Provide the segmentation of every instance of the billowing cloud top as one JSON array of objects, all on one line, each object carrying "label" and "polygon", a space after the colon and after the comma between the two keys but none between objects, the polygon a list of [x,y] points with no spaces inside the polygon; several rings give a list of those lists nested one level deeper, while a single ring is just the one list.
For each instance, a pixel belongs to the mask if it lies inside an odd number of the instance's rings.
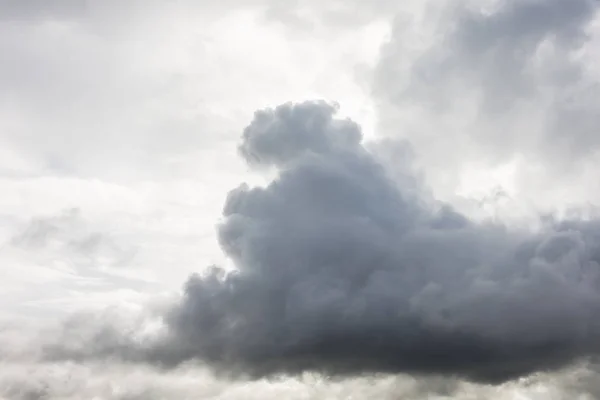
[{"label": "billowing cloud top", "polygon": [[432,205],[395,183],[377,158],[362,145],[360,128],[349,121],[334,118],[335,108],[325,103],[306,102],[258,112],[244,133],[240,153],[252,164],[276,167],[279,175],[268,186],[251,188],[244,184],[230,192],[224,208],[224,221],[218,228],[221,246],[238,268],[230,274],[217,267],[209,273],[192,277],[186,285],[183,300],[167,315],[169,338],[151,351],[151,357],[167,364],[195,357],[220,371],[258,376],[316,371],[332,375],[359,375],[367,373],[389,373],[446,374],[479,381],[498,382],[540,370],[554,369],[598,350],[600,304],[599,247],[600,225],[594,221],[571,221],[549,224],[537,233],[518,231],[494,224],[473,222],[445,204]]},{"label": "billowing cloud top", "polygon": [[306,103],[294,105],[290,104],[278,107],[274,110],[263,110],[256,113],[253,121],[244,131],[240,153],[250,165],[272,165],[280,167],[303,156],[308,152],[324,155],[345,150],[356,150],[362,139],[360,128],[350,120],[336,120],[331,118],[337,110],[336,106],[324,102]]}]

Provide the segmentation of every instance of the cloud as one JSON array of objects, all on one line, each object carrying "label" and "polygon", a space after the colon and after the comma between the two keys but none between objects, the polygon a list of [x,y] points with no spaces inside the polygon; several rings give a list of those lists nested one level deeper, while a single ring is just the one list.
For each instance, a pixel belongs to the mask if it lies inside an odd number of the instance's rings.
[{"label": "cloud", "polygon": [[[584,168],[594,166],[600,143],[593,127],[598,125],[598,71],[593,61],[598,55],[597,13],[598,2],[591,0],[564,1],[511,0],[484,2],[446,1],[443,6],[426,8],[422,14],[401,14],[397,17],[391,38],[382,48],[381,57],[374,76],[374,89],[381,106],[382,125],[387,133],[407,137],[413,144],[420,160],[431,178],[450,175],[448,189],[453,190],[460,184],[460,176],[476,165],[491,168],[513,162],[520,162],[516,180],[520,191],[531,194],[531,188],[540,193],[539,181],[543,180],[548,191],[556,185],[556,179],[581,182]],[[581,197],[580,189],[574,188]]]},{"label": "cloud", "polygon": [[[258,400],[283,398],[303,400],[332,399],[349,399],[358,396],[388,400],[399,399],[416,400],[436,395],[446,399],[447,389],[452,387],[452,382],[430,382],[431,386],[427,388],[424,383],[408,378],[355,379],[351,381],[333,382],[309,376],[303,378],[248,382],[233,382],[216,378],[203,368],[195,366],[189,366],[166,372],[144,366],[115,363],[110,364],[98,363],[78,364],[68,363],[40,364],[20,363],[2,363],[3,373],[0,377],[0,398],[14,400],[42,400],[96,398],[111,400],[152,400],[177,398],[192,399],[239,400],[243,399]],[[468,392],[453,398],[469,399]],[[490,394],[490,390],[480,389],[481,395]]]},{"label": "cloud", "polygon": [[119,335],[67,350],[63,340],[51,349],[52,359],[73,358],[79,354],[84,359],[111,356],[172,366],[193,358],[224,374],[255,377],[316,372],[331,376],[357,376],[382,373],[451,376],[476,381],[498,383],[536,372],[561,368],[598,351],[600,300],[600,223],[596,220],[549,220],[537,231],[519,229],[490,222],[474,222],[448,205],[433,201],[409,184],[406,191],[361,141],[360,127],[351,121],[335,118],[335,107],[322,102],[288,103],[271,110],[258,111],[243,135],[239,153],[253,166],[276,169],[277,177],[265,187],[253,187],[243,184],[229,193],[217,233],[221,247],[237,268],[233,272],[217,267],[188,279],[181,302],[165,314],[166,331],[153,341],[141,343]]},{"label": "cloud", "polygon": [[285,104],[273,110],[258,112],[243,136],[240,153],[251,162],[276,167],[280,175],[265,188],[242,186],[229,193],[219,231],[220,244],[239,269],[229,275],[220,270],[188,280],[183,301],[167,319],[183,354],[196,357],[218,368],[240,370],[256,376],[314,370],[329,374],[354,375],[377,372],[433,373],[458,375],[475,380],[498,382],[536,371],[556,368],[598,349],[598,327],[594,322],[600,310],[597,269],[600,258],[598,222],[590,221],[555,223],[538,233],[522,232],[490,223],[474,223],[447,205],[422,202],[419,196],[396,185],[376,158],[360,143],[360,128],[348,121],[335,119],[333,107],[322,103]]}]

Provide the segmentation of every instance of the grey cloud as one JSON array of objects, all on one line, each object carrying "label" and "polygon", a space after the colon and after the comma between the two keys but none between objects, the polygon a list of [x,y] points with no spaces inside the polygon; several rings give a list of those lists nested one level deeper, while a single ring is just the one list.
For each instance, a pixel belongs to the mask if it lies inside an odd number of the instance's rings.
[{"label": "grey cloud", "polygon": [[280,166],[309,152],[320,154],[326,154],[341,149],[356,149],[363,137],[359,127],[352,120],[333,120],[332,116],[337,111],[336,107],[324,102],[319,102],[317,107],[313,104],[309,103],[281,106],[273,110],[262,110],[255,113],[254,121],[243,131],[243,142],[240,147],[240,151],[244,159],[249,163],[255,165],[271,165]]},{"label": "grey cloud", "polygon": [[[569,81],[552,81],[561,75],[548,75],[558,67],[570,68],[569,72],[563,69],[563,77],[579,78],[581,65],[569,63],[569,56],[589,39],[586,31],[587,25],[595,16],[597,4],[591,0],[564,1],[512,0],[504,2],[496,11],[490,13],[455,2],[447,10],[436,28],[440,39],[435,41],[430,47],[424,48],[410,68],[410,80],[406,87],[389,85],[393,76],[382,76],[381,84],[388,90],[385,94],[397,100],[408,100],[408,95],[418,97],[422,100],[451,102],[456,92],[450,92],[453,83],[460,79],[459,85],[473,85],[476,90],[481,90],[484,102],[490,105],[494,103],[498,106],[512,107],[519,98],[532,90],[541,88],[544,83],[558,86]],[[402,55],[395,53],[395,46],[401,46],[404,39],[402,25],[397,24],[396,34],[385,48],[384,57],[388,57],[380,67],[382,74],[391,73],[395,58]],[[545,40],[556,46],[557,56],[552,65],[543,65],[541,70],[533,70],[536,53]],[[540,72],[546,76],[535,77]]]},{"label": "grey cloud", "polygon": [[[402,114],[420,115],[420,120],[405,133],[413,141],[420,156],[438,167],[437,160],[446,159],[445,169],[464,166],[464,160],[485,162],[493,165],[511,160],[517,154],[535,163],[540,163],[557,175],[571,167],[575,168],[595,154],[600,143],[593,127],[598,125],[598,77],[585,60],[595,57],[597,36],[590,26],[597,16],[598,2],[593,0],[511,0],[494,3],[493,9],[483,9],[482,4],[459,1],[451,1],[424,16],[424,22],[415,22],[414,17],[398,18],[391,40],[382,49],[382,56],[375,74],[375,92],[382,105],[383,123],[390,131],[402,123]],[[443,150],[449,146],[455,148],[454,156]]]},{"label": "grey cloud", "polygon": [[539,232],[523,231],[491,223],[476,223],[447,205],[423,200],[412,190],[405,192],[379,162],[359,141],[359,127],[334,117],[331,106],[320,103],[285,104],[275,109],[258,112],[243,136],[240,154],[278,168],[278,177],[265,188],[243,185],[229,193],[224,209],[224,220],[218,230],[221,246],[238,268],[231,274],[217,267],[203,275],[194,276],[187,282],[181,303],[167,314],[168,337],[138,357],[168,364],[194,358],[207,363],[218,371],[255,377],[314,371],[336,376],[389,373],[441,374],[488,382],[501,382],[529,373],[559,368],[598,351],[600,301],[599,250],[600,226],[596,220],[549,221]]}]

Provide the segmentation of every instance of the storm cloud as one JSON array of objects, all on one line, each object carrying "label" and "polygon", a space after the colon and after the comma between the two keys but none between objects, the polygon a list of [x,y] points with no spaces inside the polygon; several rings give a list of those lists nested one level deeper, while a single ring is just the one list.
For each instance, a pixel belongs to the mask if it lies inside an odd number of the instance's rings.
[{"label": "storm cloud", "polygon": [[239,153],[253,167],[276,170],[276,178],[265,187],[240,186],[229,193],[217,233],[221,246],[237,267],[233,272],[217,266],[188,280],[182,300],[165,315],[167,334],[160,342],[145,349],[143,358],[172,365],[193,358],[223,373],[258,377],[314,371],[333,376],[352,376],[376,373],[440,374],[487,382],[500,382],[534,372],[559,368],[599,350],[600,282],[600,223],[594,220],[548,221],[537,231],[517,229],[488,222],[475,222],[442,202],[433,202],[409,185],[406,191],[362,141],[360,127],[351,121],[337,118],[335,106],[322,102],[307,102],[258,111],[243,135]]}]

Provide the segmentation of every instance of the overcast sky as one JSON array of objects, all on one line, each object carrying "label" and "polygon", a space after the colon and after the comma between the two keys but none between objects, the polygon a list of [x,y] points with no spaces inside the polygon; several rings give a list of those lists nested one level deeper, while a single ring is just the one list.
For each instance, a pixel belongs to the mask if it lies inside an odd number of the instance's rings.
[{"label": "overcast sky", "polygon": [[451,399],[600,399],[595,360],[600,349],[600,223],[596,207],[600,202],[600,19],[596,0],[328,0],[176,0],[0,0],[0,399],[31,400],[82,399]]}]

